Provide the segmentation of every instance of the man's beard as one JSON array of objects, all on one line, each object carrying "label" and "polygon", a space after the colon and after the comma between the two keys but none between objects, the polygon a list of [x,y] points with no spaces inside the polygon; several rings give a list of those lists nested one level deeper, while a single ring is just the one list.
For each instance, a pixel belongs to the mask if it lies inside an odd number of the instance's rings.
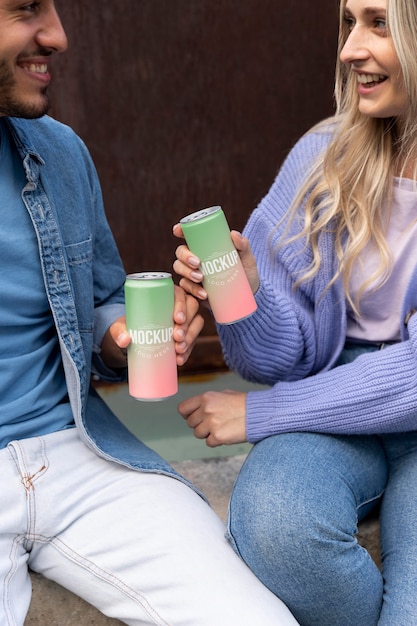
[{"label": "man's beard", "polygon": [[41,117],[48,112],[50,105],[46,87],[39,92],[44,101],[35,105],[18,99],[14,94],[16,83],[12,73],[9,68],[8,64],[4,61],[0,61],[0,115],[32,119]]}]

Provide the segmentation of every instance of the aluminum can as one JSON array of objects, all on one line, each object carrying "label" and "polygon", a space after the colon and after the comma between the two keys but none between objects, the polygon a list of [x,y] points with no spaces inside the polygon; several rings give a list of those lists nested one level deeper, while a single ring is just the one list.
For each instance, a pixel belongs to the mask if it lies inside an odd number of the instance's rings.
[{"label": "aluminum can", "polygon": [[175,347],[173,337],[174,285],[171,274],[163,272],[141,272],[127,275],[125,283],[126,323],[131,339],[127,352],[128,362],[128,380],[129,394],[138,400],[149,401],[161,400],[176,394],[178,390],[178,377]]},{"label": "aluminum can", "polygon": [[249,316],[258,308],[238,253],[232,241],[230,234],[230,229],[221,206],[214,206],[196,212],[184,217],[180,221],[185,239],[191,252],[197,256],[201,262],[200,269],[203,275],[203,286],[207,293],[210,306],[216,321],[220,324],[231,324]]}]

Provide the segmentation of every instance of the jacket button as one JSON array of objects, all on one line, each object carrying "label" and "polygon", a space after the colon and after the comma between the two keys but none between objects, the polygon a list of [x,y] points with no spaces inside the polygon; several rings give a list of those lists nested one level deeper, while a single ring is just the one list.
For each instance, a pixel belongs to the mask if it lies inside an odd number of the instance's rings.
[{"label": "jacket button", "polygon": [[417,311],[416,309],[415,309],[410,310],[410,311],[405,318],[404,323],[405,326],[408,326],[408,324],[411,318]]}]

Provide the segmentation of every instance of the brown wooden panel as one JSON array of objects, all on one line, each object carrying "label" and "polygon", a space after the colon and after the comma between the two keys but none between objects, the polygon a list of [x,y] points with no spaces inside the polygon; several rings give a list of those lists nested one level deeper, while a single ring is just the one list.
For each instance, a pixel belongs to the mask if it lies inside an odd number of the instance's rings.
[{"label": "brown wooden panel", "polygon": [[[128,272],[158,269],[170,271],[177,241],[172,235],[172,225],[186,213],[214,204],[222,204],[232,227],[241,229],[252,210],[269,187],[283,158],[296,139],[312,124],[331,113],[337,25],[337,0],[185,0],[102,0],[98,3],[81,0],[59,0],[57,4],[69,37],[70,49],[56,61],[54,82],[51,91],[54,116],[72,126],[85,140],[94,158],[101,179],[108,216]],[[214,334],[214,325],[208,321],[205,333]]]}]

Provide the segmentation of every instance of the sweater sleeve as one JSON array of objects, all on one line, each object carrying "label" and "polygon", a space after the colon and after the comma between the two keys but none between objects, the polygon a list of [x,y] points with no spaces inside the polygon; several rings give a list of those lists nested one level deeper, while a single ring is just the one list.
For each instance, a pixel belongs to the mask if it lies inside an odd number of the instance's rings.
[{"label": "sweater sleeve", "polygon": [[305,431],[338,434],[377,434],[417,430],[417,315],[413,315],[409,324],[410,338],[406,341],[385,348],[381,350],[364,354],[352,362],[298,381],[290,382],[280,382],[265,391],[250,392],[247,397],[247,436],[249,441],[255,442],[268,436],[285,432]]},{"label": "sweater sleeve", "polygon": [[230,326],[217,326],[227,364],[246,379],[271,385],[279,381],[289,381],[303,378],[316,372],[322,366],[317,362],[316,313],[317,290],[322,289],[318,282],[300,285],[294,290],[294,283],[311,261],[311,254],[302,241],[296,241],[290,247],[276,248],[285,223],[287,212],[309,166],[322,150],[327,136],[312,134],[303,138],[290,153],[268,193],[252,214],[244,231],[250,242],[257,264],[261,285],[255,296],[258,307],[257,311],[248,318]]}]

